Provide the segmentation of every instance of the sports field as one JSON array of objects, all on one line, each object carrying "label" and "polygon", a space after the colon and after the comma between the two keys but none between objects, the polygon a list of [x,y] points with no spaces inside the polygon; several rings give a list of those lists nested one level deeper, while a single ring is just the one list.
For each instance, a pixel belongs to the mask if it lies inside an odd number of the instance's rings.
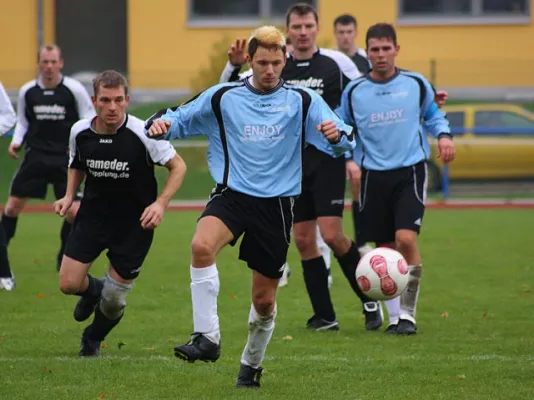
[{"label": "sports field", "polygon": [[[250,273],[244,264],[236,260],[236,249],[224,249],[218,260],[221,283],[219,302],[223,352],[216,364],[187,364],[171,355],[173,346],[187,340],[192,328],[189,282],[189,244],[199,212],[169,212],[157,233],[153,247],[138,281],[129,297],[124,319],[106,341],[100,359],[78,359],[77,354],[80,336],[85,325],[74,322],[72,312],[76,299],[59,293],[54,262],[61,220],[52,214],[26,214],[20,218],[18,232],[10,247],[12,265],[17,278],[17,288],[12,292],[0,292],[0,399],[239,399],[243,398],[290,399],[534,399],[534,318],[534,260],[534,250],[530,233],[534,224],[534,210],[429,210],[423,226],[422,247],[425,268],[418,312],[419,334],[413,337],[390,337],[381,332],[366,332],[355,300],[337,265],[333,265],[333,297],[341,327],[340,332],[309,332],[304,328],[310,309],[295,248],[291,247],[289,261],[294,270],[289,286],[279,291],[277,324],[264,364],[263,386],[258,393],[234,389],[241,352],[246,340],[249,305]],[[106,270],[106,258],[101,258],[94,265],[93,273],[100,276]],[[348,212],[345,219],[347,232],[352,232]]]}]

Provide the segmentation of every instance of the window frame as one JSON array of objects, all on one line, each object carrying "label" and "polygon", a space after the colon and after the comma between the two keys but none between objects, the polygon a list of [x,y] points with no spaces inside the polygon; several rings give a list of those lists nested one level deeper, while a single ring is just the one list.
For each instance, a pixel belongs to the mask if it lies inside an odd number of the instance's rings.
[{"label": "window frame", "polygon": [[[275,25],[285,25],[285,16],[272,17],[271,14],[273,0],[257,0],[259,3],[259,15],[254,17],[250,16],[233,17],[227,16],[219,17],[215,16],[207,17],[192,16],[193,4],[194,0],[187,0],[187,27],[192,28],[242,27],[255,27],[267,23]],[[319,12],[318,4],[319,0],[312,0],[312,6]]]},{"label": "window frame", "polygon": [[532,20],[531,15],[532,9],[530,0],[526,0],[526,10],[524,14],[518,15],[512,15],[509,13],[484,13],[483,6],[483,0],[470,0],[472,10],[469,15],[451,15],[432,13],[416,15],[412,15],[403,13],[403,8],[404,0],[397,0],[397,24],[400,26],[414,26],[437,25],[523,25],[530,24]]}]

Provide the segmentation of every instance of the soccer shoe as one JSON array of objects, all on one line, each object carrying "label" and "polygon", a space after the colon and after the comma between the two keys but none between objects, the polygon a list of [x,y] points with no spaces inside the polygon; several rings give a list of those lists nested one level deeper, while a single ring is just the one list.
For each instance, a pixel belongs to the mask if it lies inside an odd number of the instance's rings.
[{"label": "soccer shoe", "polygon": [[101,342],[92,340],[87,337],[87,333],[90,326],[85,329],[83,335],[82,333],[82,338],[80,346],[79,355],[81,357],[98,357],[100,353],[100,348]]},{"label": "soccer shoe", "polygon": [[199,333],[194,333],[188,343],[174,347],[174,355],[181,359],[192,363],[198,360],[206,362],[214,362],[219,359],[221,352],[221,344],[215,344],[203,335]]},{"label": "soccer shoe", "polygon": [[373,250],[374,248],[368,244],[366,244],[358,248],[358,250],[360,254],[361,257],[364,257],[365,255],[366,254]]},{"label": "soccer shoe", "polygon": [[81,296],[78,301],[75,307],[73,314],[74,318],[77,322],[81,322],[87,320],[93,313],[101,297],[96,298],[89,296]]},{"label": "soccer shoe", "polygon": [[15,277],[13,273],[11,271],[11,277],[9,278],[0,278],[0,290],[13,291],[16,285]]},{"label": "soccer shoe", "polygon": [[262,375],[263,369],[262,367],[255,368],[242,364],[241,363],[238,378],[236,384],[236,388],[251,388],[256,389],[261,386],[260,381]]},{"label": "soccer shoe", "polygon": [[367,302],[363,304],[363,306],[365,317],[365,326],[366,330],[374,330],[379,329],[383,322],[383,313],[382,308],[380,302],[372,302]]},{"label": "soccer shoe", "polygon": [[396,333],[400,335],[411,335],[416,334],[417,330],[415,323],[409,320],[405,319],[400,319],[396,330]]},{"label": "soccer shoe", "polygon": [[328,321],[324,319],[314,316],[307,321],[307,328],[312,330],[319,331],[338,331],[340,328],[339,324],[337,320],[332,321]]},{"label": "soccer shoe", "polygon": [[291,275],[291,270],[288,263],[286,263],[283,272],[282,277],[281,277],[279,282],[278,287],[283,288],[281,287],[286,287],[288,284],[288,279]]},{"label": "soccer shoe", "polygon": [[389,324],[384,332],[386,334],[397,334],[397,331],[398,323],[391,323],[393,324]]}]

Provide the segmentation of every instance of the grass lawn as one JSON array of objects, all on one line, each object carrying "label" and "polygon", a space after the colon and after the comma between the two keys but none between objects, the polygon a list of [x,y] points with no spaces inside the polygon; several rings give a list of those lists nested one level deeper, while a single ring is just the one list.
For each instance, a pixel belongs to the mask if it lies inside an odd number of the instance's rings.
[{"label": "grass lawn", "polygon": [[[57,288],[57,275],[54,264],[61,220],[52,214],[27,214],[20,218],[17,234],[10,246],[10,256],[17,279],[17,288],[12,292],[0,292],[0,399],[21,399],[304,399],[529,399],[534,398],[534,377],[533,294],[534,250],[528,235],[534,225],[534,212],[530,210],[475,211],[430,210],[425,218],[421,243],[425,268],[418,312],[419,334],[413,337],[390,337],[381,332],[364,332],[359,306],[337,264],[333,265],[333,299],[341,326],[340,332],[308,332],[304,327],[310,308],[295,247],[291,246],[289,260],[293,270],[289,286],[279,291],[277,324],[264,366],[263,386],[259,392],[239,391],[234,387],[241,352],[246,341],[248,312],[250,305],[250,273],[246,266],[236,259],[237,248],[226,248],[218,259],[221,283],[219,307],[223,349],[221,360],[214,364],[188,364],[173,357],[172,349],[175,344],[185,342],[192,330],[189,279],[189,246],[198,212],[170,212],[158,230],[153,247],[138,281],[129,297],[124,320],[107,338],[100,359],[77,359],[80,335],[86,324],[73,321],[72,312],[77,298],[62,295]],[[94,263],[93,272],[97,277],[104,273],[107,263],[103,256]],[[347,232],[352,232],[348,212],[345,219]]]}]

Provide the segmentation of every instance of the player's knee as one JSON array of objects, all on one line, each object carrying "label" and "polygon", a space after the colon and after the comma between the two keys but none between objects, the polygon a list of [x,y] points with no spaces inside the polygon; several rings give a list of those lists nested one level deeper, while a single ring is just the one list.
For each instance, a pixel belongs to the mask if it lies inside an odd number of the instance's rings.
[{"label": "player's knee", "polygon": [[71,276],[64,274],[60,275],[59,287],[60,291],[64,294],[69,295],[75,294],[80,292],[83,280],[77,277]]},{"label": "player's knee", "polygon": [[403,254],[410,253],[414,252],[417,248],[417,235],[415,232],[407,231],[400,231],[396,233],[395,243],[397,250]]},{"label": "player's knee", "polygon": [[191,251],[194,259],[198,260],[202,260],[215,258],[215,253],[214,246],[205,239],[199,236],[195,236],[192,241],[191,246]]},{"label": "player's knee", "polygon": [[342,246],[346,240],[344,235],[342,232],[332,229],[327,229],[322,232],[322,237],[327,246],[334,250]]},{"label": "player's knee", "polygon": [[126,306],[126,296],[132,289],[133,285],[122,283],[117,281],[107,274],[104,283],[100,305],[100,309],[107,318],[111,320],[115,320],[121,317]]},{"label": "player's knee", "polygon": [[267,291],[260,291],[252,294],[252,301],[254,306],[259,315],[266,316],[272,314],[274,308],[275,302],[275,292],[271,293]]},{"label": "player's knee", "polygon": [[316,239],[315,230],[313,233],[300,230],[294,230],[294,238],[297,249],[303,254],[311,249],[315,249],[316,245]]},{"label": "player's knee", "polygon": [[4,209],[4,214],[9,217],[17,217],[22,211],[25,205],[26,201],[26,199],[19,198],[11,196],[12,197],[9,197]]}]

